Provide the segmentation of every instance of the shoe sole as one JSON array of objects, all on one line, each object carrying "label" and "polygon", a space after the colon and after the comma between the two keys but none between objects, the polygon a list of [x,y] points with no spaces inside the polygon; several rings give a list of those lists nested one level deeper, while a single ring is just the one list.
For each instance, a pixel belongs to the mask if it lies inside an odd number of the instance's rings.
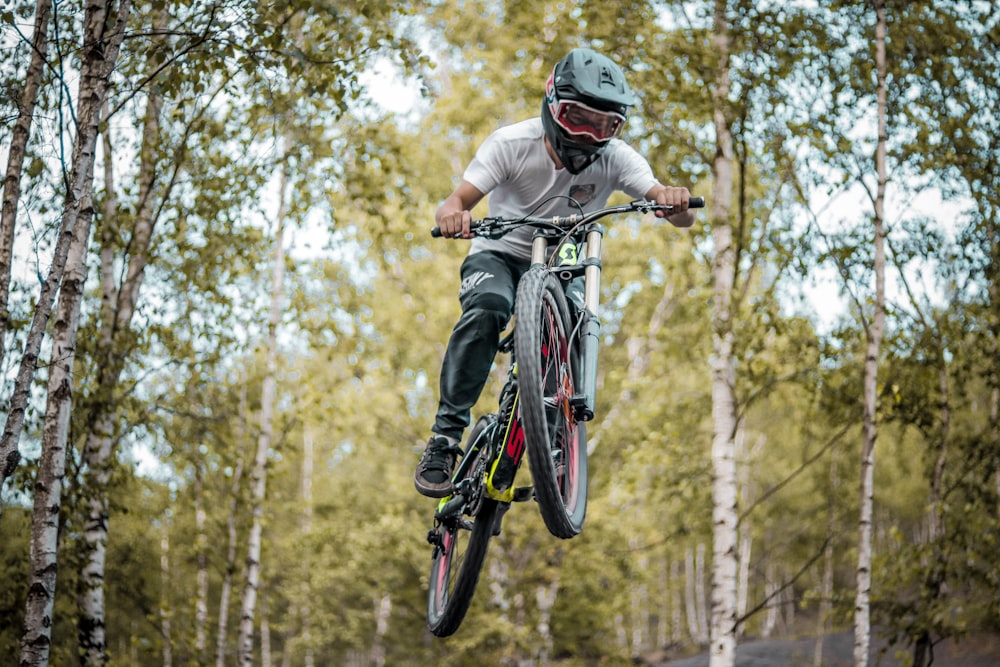
[{"label": "shoe sole", "polygon": [[416,490],[422,495],[432,498],[442,498],[452,494],[453,486],[450,481],[446,484],[436,485],[429,485],[423,484],[415,477],[414,482]]}]

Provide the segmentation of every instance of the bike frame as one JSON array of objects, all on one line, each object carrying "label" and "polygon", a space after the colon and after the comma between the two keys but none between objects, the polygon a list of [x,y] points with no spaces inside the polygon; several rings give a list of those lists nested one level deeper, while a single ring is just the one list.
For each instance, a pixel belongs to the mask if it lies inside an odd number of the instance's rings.
[{"label": "bike frame", "polygon": [[[506,503],[515,502],[518,490],[513,483],[525,451],[525,436],[518,412],[519,394],[517,384],[517,362],[512,358],[508,373],[508,378],[501,395],[498,412],[493,420],[482,432],[462,458],[454,476],[458,479],[466,478],[470,466],[479,458],[473,455],[485,448],[489,465],[484,482],[485,496],[497,501]],[[456,488],[455,493],[442,499],[439,503],[437,514],[443,517],[462,507],[468,500],[463,488]],[[498,439],[498,431],[503,428],[502,438]],[[509,347],[501,343],[501,351]]]}]

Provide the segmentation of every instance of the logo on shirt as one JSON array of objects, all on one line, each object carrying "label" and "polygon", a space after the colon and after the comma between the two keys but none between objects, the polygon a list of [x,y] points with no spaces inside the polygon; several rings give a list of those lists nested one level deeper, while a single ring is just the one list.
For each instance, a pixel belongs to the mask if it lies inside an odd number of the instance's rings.
[{"label": "logo on shirt", "polygon": [[571,186],[569,193],[569,197],[573,199],[582,206],[587,204],[591,201],[595,194],[596,188],[596,184],[576,184]]}]

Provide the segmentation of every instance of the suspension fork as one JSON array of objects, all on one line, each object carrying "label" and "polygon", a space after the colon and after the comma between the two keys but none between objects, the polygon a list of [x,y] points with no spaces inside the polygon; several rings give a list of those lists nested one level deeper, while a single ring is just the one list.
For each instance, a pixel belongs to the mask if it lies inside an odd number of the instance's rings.
[{"label": "suspension fork", "polygon": [[[595,409],[599,340],[601,324],[597,314],[600,300],[601,268],[601,256],[604,227],[598,224],[591,224],[586,235],[586,256],[581,263],[584,268],[584,306],[581,315],[582,324],[580,333],[582,374],[581,392],[571,398],[576,419],[587,422],[593,418]],[[540,232],[535,234],[532,245],[532,265],[546,265],[546,253],[550,238]]]},{"label": "suspension fork", "polygon": [[592,225],[586,236],[586,256],[583,262],[585,267],[584,302],[584,311],[581,315],[583,321],[581,334],[582,354],[582,397],[574,397],[574,408],[579,411],[577,418],[584,422],[593,419],[595,407],[599,340],[601,326],[598,314],[600,295],[601,269],[601,255],[603,235],[603,227],[599,225]]}]

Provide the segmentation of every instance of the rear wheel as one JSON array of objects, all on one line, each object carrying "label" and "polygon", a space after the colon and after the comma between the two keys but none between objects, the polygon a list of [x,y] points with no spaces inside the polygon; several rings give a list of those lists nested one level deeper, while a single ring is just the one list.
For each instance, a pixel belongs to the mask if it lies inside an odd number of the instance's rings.
[{"label": "rear wheel", "polygon": [[557,279],[543,268],[532,268],[519,283],[516,305],[515,355],[517,359],[521,418],[524,429],[535,494],[542,517],[550,533],[559,538],[572,538],[582,530],[586,511],[588,481],[586,431],[584,424],[576,421],[571,400],[576,394],[580,373],[578,355],[571,349],[570,315],[565,295]]},{"label": "rear wheel", "polygon": [[[472,503],[471,511],[478,507],[475,516],[467,516],[461,511],[457,516],[443,517],[430,535],[435,547],[430,573],[427,616],[428,627],[435,636],[445,637],[454,633],[463,621],[472,600],[493,531],[497,502],[487,498],[481,498],[479,503]],[[486,457],[490,447],[477,447],[477,439],[490,437],[489,420],[484,417],[478,421],[468,440],[467,456]],[[471,476],[481,472],[480,460],[474,460],[462,468]]]}]

